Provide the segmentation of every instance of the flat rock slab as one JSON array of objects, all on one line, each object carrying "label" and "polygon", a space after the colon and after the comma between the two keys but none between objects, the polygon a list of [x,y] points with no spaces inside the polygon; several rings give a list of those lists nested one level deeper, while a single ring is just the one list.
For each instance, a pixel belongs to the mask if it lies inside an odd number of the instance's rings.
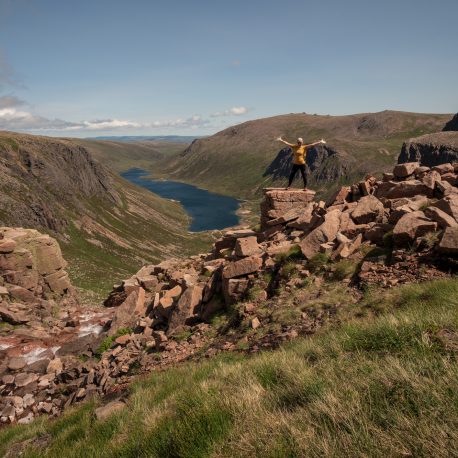
[{"label": "flat rock slab", "polygon": [[262,264],[262,258],[253,256],[229,263],[223,270],[223,278],[227,279],[249,274],[257,271],[261,268]]}]

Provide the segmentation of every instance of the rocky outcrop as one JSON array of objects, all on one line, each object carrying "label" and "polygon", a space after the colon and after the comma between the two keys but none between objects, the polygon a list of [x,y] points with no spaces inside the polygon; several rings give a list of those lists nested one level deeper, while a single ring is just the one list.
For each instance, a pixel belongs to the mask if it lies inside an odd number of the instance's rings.
[{"label": "rocky outcrop", "polygon": [[443,129],[443,131],[458,131],[458,113],[454,115],[454,116],[451,120],[447,122]]},{"label": "rocky outcrop", "polygon": [[431,167],[446,163],[452,163],[458,161],[458,132],[448,131],[430,134],[410,139],[403,144],[401,152],[398,158],[398,163],[419,162],[423,166]]},{"label": "rocky outcrop", "polygon": [[310,190],[305,192],[297,189],[285,190],[281,188],[266,188],[264,191],[264,199],[261,204],[261,230],[269,228],[270,232],[274,231],[276,226],[280,226],[285,223],[292,221],[297,220],[300,214],[303,213],[303,209],[308,203],[312,202],[316,192]]},{"label": "rocky outcrop", "polygon": [[[245,299],[253,288],[262,291],[261,297],[269,297],[269,286],[263,279],[264,274],[272,275],[278,268],[278,260],[296,253],[307,263],[320,253],[328,254],[334,260],[347,258],[358,252],[361,245],[384,245],[388,234],[396,249],[425,244],[437,254],[444,253],[444,247],[454,243],[454,237],[445,236],[441,249],[434,251],[442,237],[442,231],[456,228],[458,220],[458,188],[450,184],[458,175],[458,166],[447,163],[431,169],[415,162],[396,166],[393,174],[387,174],[382,181],[370,176],[352,186],[337,191],[326,203],[313,201],[314,193],[309,191],[268,188],[264,190],[264,199],[261,205],[261,232],[245,228],[229,231],[214,243],[213,251],[187,260],[171,260],[157,265],[145,266],[134,276],[126,280],[110,294],[105,305],[116,308],[112,326],[115,331],[119,329],[119,321],[152,340],[155,332],[163,332],[167,336],[172,336],[186,327],[208,320],[215,311]],[[455,254],[452,248],[448,253]]]},{"label": "rocky outcrop", "polygon": [[8,293],[10,299],[28,303],[32,303],[39,299],[54,299],[73,294],[73,290],[67,272],[65,271],[66,263],[62,256],[59,244],[51,237],[32,229],[0,227],[0,276],[3,287]]},{"label": "rocky outcrop", "polygon": [[[340,152],[333,148],[327,145],[319,145],[308,150],[306,158],[307,166],[311,175],[316,182],[334,182],[346,178],[350,171],[351,161],[346,153]],[[290,148],[283,148],[277,155],[265,171],[263,177],[271,177],[274,181],[286,178],[289,176],[292,164],[292,157]]]}]

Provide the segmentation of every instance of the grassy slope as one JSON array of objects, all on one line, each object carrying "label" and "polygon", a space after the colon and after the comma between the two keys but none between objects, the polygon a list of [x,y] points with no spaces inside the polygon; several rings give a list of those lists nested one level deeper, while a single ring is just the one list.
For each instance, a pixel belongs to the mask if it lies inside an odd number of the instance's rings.
[{"label": "grassy slope", "polygon": [[[326,138],[330,146],[342,152],[353,167],[353,175],[347,179],[351,181],[369,172],[374,173],[387,170],[396,160],[403,142],[408,138],[440,130],[451,115],[422,114],[388,111],[379,113],[342,116],[325,116],[301,114],[291,114],[250,121],[227,129],[212,136],[195,142],[185,157],[178,156],[173,160],[168,159],[155,165],[153,173],[159,176],[158,169],[162,170],[162,176],[192,183],[205,188],[239,197],[250,198],[263,186],[270,184],[270,179],[262,176],[264,172],[282,147],[274,139],[282,134],[291,141],[300,135],[307,141],[313,141],[322,137]],[[334,184],[321,185],[324,189]]]},{"label": "grassy slope", "polygon": [[87,229],[78,227],[79,216],[70,214],[70,219],[78,222],[70,225],[66,232],[70,240],[60,242],[65,259],[69,261],[68,271],[73,283],[78,286],[85,301],[102,301],[112,288],[113,284],[133,274],[144,264],[158,262],[164,259],[189,255],[208,250],[209,240],[208,234],[190,234],[187,230],[189,219],[180,205],[161,198],[120,178],[114,177],[115,186],[122,197],[123,205],[120,207],[108,206],[103,202],[93,199],[87,203],[88,212],[97,226],[91,234]]},{"label": "grassy slope", "polygon": [[17,426],[0,431],[0,453],[10,450],[10,455],[61,457],[204,457],[208,456],[315,457],[455,456],[458,452],[458,418],[457,313],[458,281],[453,279],[396,288],[392,290],[368,292],[360,304],[342,309],[341,326],[334,325],[307,339],[300,339],[278,350],[253,356],[226,355],[210,360],[156,373],[132,386],[128,409],[102,422],[93,419],[94,403],[69,410],[62,418],[52,421],[42,418],[28,426]]}]

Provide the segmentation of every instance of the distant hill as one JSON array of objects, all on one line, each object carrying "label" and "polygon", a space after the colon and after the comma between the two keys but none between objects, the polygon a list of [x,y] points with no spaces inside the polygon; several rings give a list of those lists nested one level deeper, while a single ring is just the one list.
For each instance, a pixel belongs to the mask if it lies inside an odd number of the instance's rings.
[{"label": "distant hill", "polygon": [[[188,218],[181,206],[157,196],[124,180],[97,161],[87,148],[68,139],[60,139],[7,132],[0,132],[0,226],[21,226],[49,232],[60,240],[66,258],[70,262],[69,271],[75,284],[89,291],[105,294],[111,288],[113,279],[120,278],[133,271],[146,261],[157,261],[167,256],[178,256],[198,249],[201,238],[187,232]],[[114,146],[109,144],[108,152]]]},{"label": "distant hill", "polygon": [[194,140],[200,138],[205,138],[202,136],[190,136],[168,135],[163,136],[104,136],[90,137],[86,137],[86,139],[91,140],[110,140],[120,142],[157,141],[161,142],[184,143],[190,143]]},{"label": "distant hill", "polygon": [[119,173],[133,167],[154,169],[156,163],[169,157],[180,153],[186,148],[187,144],[179,142],[152,140],[122,141],[106,140],[84,139],[73,138],[72,141],[77,144],[82,146],[90,151],[92,155],[105,165]]},{"label": "distant hill", "polygon": [[392,111],[341,116],[329,116],[305,114],[288,114],[250,121],[228,128],[210,137],[194,140],[186,150],[155,165],[155,170],[161,170],[162,176],[187,182],[216,191],[246,198],[258,197],[261,187],[269,185],[284,185],[289,169],[289,157],[282,145],[274,140],[281,135],[293,142],[299,136],[310,142],[323,137],[328,141],[327,145],[309,152],[308,164],[312,172],[312,186],[325,194],[338,183],[351,182],[369,172],[375,173],[387,170],[395,163],[404,141],[409,138],[442,130],[446,122],[452,117],[448,114],[422,114]]}]

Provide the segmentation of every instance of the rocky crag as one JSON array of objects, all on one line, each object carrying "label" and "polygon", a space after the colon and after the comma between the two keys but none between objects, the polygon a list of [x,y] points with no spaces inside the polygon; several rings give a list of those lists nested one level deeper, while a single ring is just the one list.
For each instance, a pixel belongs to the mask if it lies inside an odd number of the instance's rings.
[{"label": "rocky crag", "polygon": [[[415,161],[396,165],[392,173],[386,173],[381,180],[371,176],[351,186],[343,186],[325,202],[314,200],[314,192],[269,188],[264,191],[259,228],[239,228],[228,231],[214,243],[212,251],[185,259],[170,259],[159,264],[146,266],[114,288],[106,300],[104,311],[82,310],[72,302],[71,286],[67,282],[62,259],[55,241],[34,231],[2,229],[4,236],[0,242],[2,278],[2,320],[15,328],[1,340],[2,349],[0,418],[3,423],[16,422],[25,423],[42,413],[58,415],[65,407],[97,395],[123,396],[126,387],[138,374],[194,358],[210,357],[221,351],[257,351],[274,347],[283,341],[314,332],[335,315],[337,303],[319,311],[307,306],[298,318],[288,323],[276,322],[279,311],[284,310],[291,298],[305,302],[318,298],[328,278],[345,286],[347,296],[356,302],[364,285],[376,285],[388,288],[399,284],[449,276],[458,269],[458,164],[446,163],[429,168]],[[40,258],[44,252],[46,257],[46,268]],[[51,279],[60,279],[55,285]]]},{"label": "rocky crag", "polygon": [[57,401],[53,403],[48,402],[52,396],[51,384],[62,368],[61,356],[73,354],[84,347],[84,341],[93,343],[102,329],[101,322],[110,318],[110,312],[79,307],[75,290],[71,284],[66,269],[66,263],[62,256],[59,245],[56,240],[47,235],[31,229],[0,227],[0,372],[2,376],[0,387],[1,401],[4,407],[1,416],[1,422],[17,419],[21,422],[29,422],[37,412],[55,413],[59,411]]},{"label": "rocky crag", "polygon": [[458,132],[450,129],[448,131],[440,132],[409,139],[403,144],[401,153],[397,162],[402,163],[419,161],[424,165],[430,167],[450,162],[456,162],[458,159]]}]

